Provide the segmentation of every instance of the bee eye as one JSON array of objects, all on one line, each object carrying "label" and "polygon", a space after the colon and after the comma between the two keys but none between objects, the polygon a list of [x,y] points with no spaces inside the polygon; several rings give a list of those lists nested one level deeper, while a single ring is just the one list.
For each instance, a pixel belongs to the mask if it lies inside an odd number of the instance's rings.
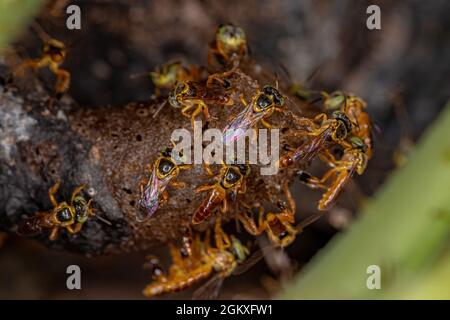
[{"label": "bee eye", "polygon": [[267,109],[272,106],[272,101],[267,95],[263,94],[259,96],[256,103],[259,108],[264,110]]},{"label": "bee eye", "polygon": [[245,164],[238,164],[237,166],[239,170],[242,175],[247,175],[249,170],[248,171],[249,167]]},{"label": "bee eye", "polygon": [[165,175],[168,174],[174,169],[175,165],[173,162],[167,159],[162,159],[159,164],[158,169],[161,173]]},{"label": "bee eye", "polygon": [[330,110],[334,110],[340,108],[341,106],[345,101],[345,96],[341,94],[336,94],[333,96],[325,102],[325,108]]},{"label": "bee eye", "polygon": [[334,134],[334,139],[338,140],[342,140],[345,139],[348,133],[347,129],[344,123],[341,122],[338,126]]},{"label": "bee eye", "polygon": [[177,100],[176,96],[177,94],[172,91],[172,92],[169,93],[168,100],[169,103],[172,107],[177,109],[181,107],[180,103]]},{"label": "bee eye", "polygon": [[276,90],[272,87],[270,86],[266,86],[263,88],[263,92],[268,95],[273,95],[273,91]]},{"label": "bee eye", "polygon": [[287,237],[285,236],[288,236],[288,233],[285,229],[285,231],[282,231],[279,235],[279,239],[281,240]]},{"label": "bee eye", "polygon": [[188,86],[186,91],[186,95],[191,97],[196,95],[197,92],[195,88],[191,86]]},{"label": "bee eye", "polygon": [[265,86],[263,89],[263,93],[271,97],[272,100],[276,105],[281,106],[284,104],[284,98],[277,89],[271,86]]},{"label": "bee eye", "polygon": [[288,207],[287,206],[286,202],[282,201],[278,201],[277,206],[280,210],[284,210]]},{"label": "bee eye", "polygon": [[186,90],[187,85],[184,83],[180,83],[176,86],[175,90],[175,94],[178,95],[182,93]]},{"label": "bee eye", "polygon": [[279,106],[285,105],[284,104],[284,98],[280,95],[274,95],[273,98],[274,103]]},{"label": "bee eye", "polygon": [[358,137],[354,136],[350,138],[350,140],[352,147],[362,150],[364,152],[368,151],[367,150],[367,146],[363,141],[363,140]]},{"label": "bee eye", "polygon": [[226,174],[225,177],[226,182],[230,184],[234,184],[239,181],[239,180],[241,177],[240,173],[232,169],[229,169]]},{"label": "bee eye", "polygon": [[71,220],[72,219],[72,215],[69,209],[69,208],[66,207],[57,212],[57,220],[60,222],[66,222]]},{"label": "bee eye", "polygon": [[344,113],[339,111],[335,111],[332,115],[333,118],[341,122],[347,132],[351,132],[352,128],[352,124],[350,120]]}]

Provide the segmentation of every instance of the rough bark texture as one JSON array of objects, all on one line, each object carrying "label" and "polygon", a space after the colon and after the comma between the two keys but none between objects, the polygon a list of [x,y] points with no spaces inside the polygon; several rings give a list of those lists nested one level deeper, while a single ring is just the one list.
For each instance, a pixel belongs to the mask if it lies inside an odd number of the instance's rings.
[{"label": "rough bark texture", "polygon": [[[0,212],[1,228],[8,232],[14,232],[21,221],[39,211],[52,209],[47,193],[48,189],[59,179],[62,183],[58,196],[60,200],[69,200],[72,190],[81,184],[85,184],[87,193],[93,196],[96,214],[110,221],[111,226],[95,218],[90,219],[79,234],[69,235],[64,232],[53,242],[48,241],[46,232],[37,238],[49,245],[90,254],[108,253],[143,249],[179,238],[189,225],[193,213],[207,194],[196,194],[195,189],[202,184],[213,182],[201,165],[181,172],[178,180],[186,183],[187,187],[183,189],[168,188],[170,199],[150,220],[142,223],[136,221],[136,212],[139,208],[140,181],[145,178],[146,166],[154,162],[163,148],[170,145],[170,138],[174,129],[185,128],[192,131],[190,120],[168,105],[154,119],[153,115],[163,99],[131,103],[123,107],[83,108],[72,102],[68,97],[52,105],[48,102],[49,98],[39,81],[31,76],[20,81],[19,87],[7,86],[0,95],[0,106],[2,135],[0,163],[1,173]],[[260,167],[252,165],[252,173],[247,179],[247,193],[239,196],[236,203],[231,203],[230,218],[242,203],[267,203],[268,195],[283,198],[282,187],[288,184],[294,173],[294,168],[271,176],[260,175]],[[241,94],[249,101],[259,87],[270,82],[260,83],[242,72],[238,72],[231,78],[232,88],[229,94],[235,102],[234,106],[211,105],[209,109],[213,117],[218,118],[209,122],[209,127],[222,129],[230,117],[245,107],[238,101]],[[291,111],[274,115],[269,120],[281,129],[292,126]],[[299,106],[288,100],[285,109],[299,113]],[[260,68],[254,66],[248,69],[258,77],[265,78],[256,71]],[[209,227],[214,219],[210,219],[202,228]]]}]

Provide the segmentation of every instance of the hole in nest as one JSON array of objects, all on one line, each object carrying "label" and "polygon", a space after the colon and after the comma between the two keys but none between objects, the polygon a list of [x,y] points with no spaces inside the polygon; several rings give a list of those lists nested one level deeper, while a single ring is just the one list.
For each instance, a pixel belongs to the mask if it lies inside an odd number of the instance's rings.
[{"label": "hole in nest", "polygon": [[186,197],[186,202],[189,203],[191,203],[191,200],[187,198]]},{"label": "hole in nest", "polygon": [[131,196],[132,192],[130,189],[126,188],[122,188],[122,190],[128,194],[130,194]]},{"label": "hole in nest", "polygon": [[130,206],[133,206],[134,207],[136,203],[134,200],[133,200],[129,202]]},{"label": "hole in nest", "polygon": [[142,137],[139,133],[136,137],[136,140],[140,142],[141,140],[142,142]]}]

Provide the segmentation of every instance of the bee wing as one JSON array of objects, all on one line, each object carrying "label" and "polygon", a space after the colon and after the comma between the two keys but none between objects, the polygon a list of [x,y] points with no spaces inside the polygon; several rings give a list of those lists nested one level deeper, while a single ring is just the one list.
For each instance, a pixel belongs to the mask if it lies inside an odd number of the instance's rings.
[{"label": "bee wing", "polygon": [[164,191],[167,185],[168,181],[158,179],[156,175],[156,168],[154,168],[148,184],[146,186],[139,202],[144,212],[138,211],[137,215],[138,221],[144,221],[148,219],[155,213],[159,206],[159,198],[160,194]]},{"label": "bee wing", "polygon": [[212,300],[217,298],[225,278],[223,274],[224,273],[217,273],[204,284],[193,293],[192,299],[195,300]]},{"label": "bee wing", "polygon": [[225,127],[223,131],[225,144],[238,140],[240,136],[245,135],[246,131],[256,125],[257,122],[264,116],[263,112],[258,113],[254,113],[252,104],[250,104],[240,113]]},{"label": "bee wing", "polygon": [[259,249],[254,253],[247,259],[242,263],[235,268],[233,272],[233,275],[238,275],[246,272],[264,257],[263,249]]},{"label": "bee wing", "polygon": [[38,216],[34,216],[27,219],[18,226],[17,232],[19,235],[26,236],[35,236],[41,233],[42,232],[42,228],[39,223],[40,222],[40,218]]}]

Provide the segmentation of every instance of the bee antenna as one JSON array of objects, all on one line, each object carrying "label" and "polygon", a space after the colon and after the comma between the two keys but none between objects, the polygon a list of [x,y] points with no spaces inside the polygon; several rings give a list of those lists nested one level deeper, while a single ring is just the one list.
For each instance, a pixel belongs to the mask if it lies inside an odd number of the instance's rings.
[{"label": "bee antenna", "polygon": [[305,82],[305,83],[309,83],[319,72],[321,68],[320,64],[319,66],[318,64],[312,71],[307,78]]},{"label": "bee antenna", "polygon": [[283,63],[279,62],[278,61],[278,66],[280,69],[285,75],[287,77],[290,84],[293,83],[293,80],[291,75],[289,71],[285,65]]},{"label": "bee antenna", "polygon": [[37,21],[33,21],[31,25],[32,28],[36,33],[41,40],[41,41],[46,42],[52,38],[48,35],[48,34]]},{"label": "bee antenna", "polygon": [[112,226],[112,223],[106,219],[101,217],[97,215],[94,216],[102,222],[110,226]]},{"label": "bee antenna", "polygon": [[158,107],[156,111],[154,113],[152,117],[155,118],[166,104],[167,102],[167,100],[164,100]]},{"label": "bee antenna", "polygon": [[149,72],[138,72],[140,73],[135,73],[130,75],[129,78],[134,80],[145,76],[149,75]]}]

